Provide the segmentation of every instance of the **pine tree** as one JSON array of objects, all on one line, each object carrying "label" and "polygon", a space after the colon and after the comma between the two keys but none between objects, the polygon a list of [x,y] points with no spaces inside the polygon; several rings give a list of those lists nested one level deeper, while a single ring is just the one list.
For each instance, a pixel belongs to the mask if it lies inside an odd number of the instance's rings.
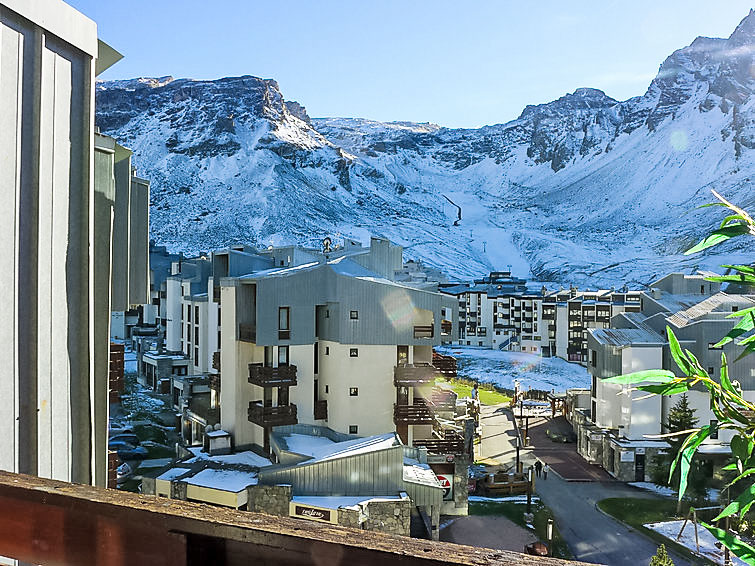
[{"label": "pine tree", "polygon": [[[696,410],[690,407],[688,401],[687,395],[685,392],[675,405],[670,408],[667,421],[665,425],[669,433],[678,432],[695,428],[699,420],[694,415]],[[686,435],[677,437],[671,437],[667,440],[676,450]]]},{"label": "pine tree", "polygon": [[674,564],[670,557],[669,557],[664,544],[661,544],[658,548],[657,554],[653,556],[650,561],[649,566],[674,566]]}]

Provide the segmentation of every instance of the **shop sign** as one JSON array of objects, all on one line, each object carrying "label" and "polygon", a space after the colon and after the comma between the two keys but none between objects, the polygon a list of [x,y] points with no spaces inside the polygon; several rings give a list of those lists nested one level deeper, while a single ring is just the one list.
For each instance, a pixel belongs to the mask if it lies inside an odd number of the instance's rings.
[{"label": "shop sign", "polygon": [[623,462],[634,462],[635,458],[635,453],[632,451],[625,451],[620,453],[620,461]]},{"label": "shop sign", "polygon": [[294,502],[290,503],[289,515],[294,517],[316,521],[337,524],[337,516],[333,510],[298,504]]},{"label": "shop sign", "polygon": [[449,501],[453,500],[453,474],[436,474],[439,481],[444,490],[443,501]]}]

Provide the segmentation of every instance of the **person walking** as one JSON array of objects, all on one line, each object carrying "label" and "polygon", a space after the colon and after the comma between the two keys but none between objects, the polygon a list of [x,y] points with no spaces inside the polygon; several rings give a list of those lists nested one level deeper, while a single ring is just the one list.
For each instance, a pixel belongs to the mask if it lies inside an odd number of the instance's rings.
[{"label": "person walking", "polygon": [[550,468],[548,464],[546,463],[545,463],[542,470],[543,474],[543,480],[547,480],[547,478],[548,472]]},{"label": "person walking", "polygon": [[535,463],[535,469],[536,477],[539,478],[541,477],[543,466],[542,462],[538,459]]}]

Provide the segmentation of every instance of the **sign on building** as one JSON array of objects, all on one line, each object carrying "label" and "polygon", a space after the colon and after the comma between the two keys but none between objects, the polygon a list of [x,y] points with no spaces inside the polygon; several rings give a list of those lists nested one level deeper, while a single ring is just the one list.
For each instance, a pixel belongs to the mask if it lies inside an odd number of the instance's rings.
[{"label": "sign on building", "polygon": [[443,501],[449,501],[453,500],[453,474],[436,474],[439,481],[444,490]]},{"label": "sign on building", "polygon": [[336,524],[338,524],[337,510],[333,510],[306,505],[299,504],[292,501],[289,508],[289,516],[315,521]]},{"label": "sign on building", "polygon": [[635,458],[635,453],[632,451],[624,451],[620,453],[620,461],[623,462],[634,462]]}]

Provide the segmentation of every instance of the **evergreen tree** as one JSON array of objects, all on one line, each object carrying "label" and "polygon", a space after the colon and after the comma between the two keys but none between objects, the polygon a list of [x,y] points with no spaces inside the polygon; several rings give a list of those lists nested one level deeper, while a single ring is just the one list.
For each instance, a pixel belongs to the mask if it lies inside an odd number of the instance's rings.
[{"label": "evergreen tree", "polygon": [[[670,408],[667,421],[665,425],[667,429],[670,433],[692,429],[696,427],[699,419],[694,416],[696,410],[690,407],[688,401],[687,395],[685,392],[674,406]],[[677,449],[685,437],[685,435],[677,437],[669,437],[668,441],[674,449]]]},{"label": "evergreen tree", "polygon": [[674,564],[670,557],[669,557],[664,544],[661,544],[658,548],[657,554],[653,556],[650,561],[649,566],[674,566]]}]

